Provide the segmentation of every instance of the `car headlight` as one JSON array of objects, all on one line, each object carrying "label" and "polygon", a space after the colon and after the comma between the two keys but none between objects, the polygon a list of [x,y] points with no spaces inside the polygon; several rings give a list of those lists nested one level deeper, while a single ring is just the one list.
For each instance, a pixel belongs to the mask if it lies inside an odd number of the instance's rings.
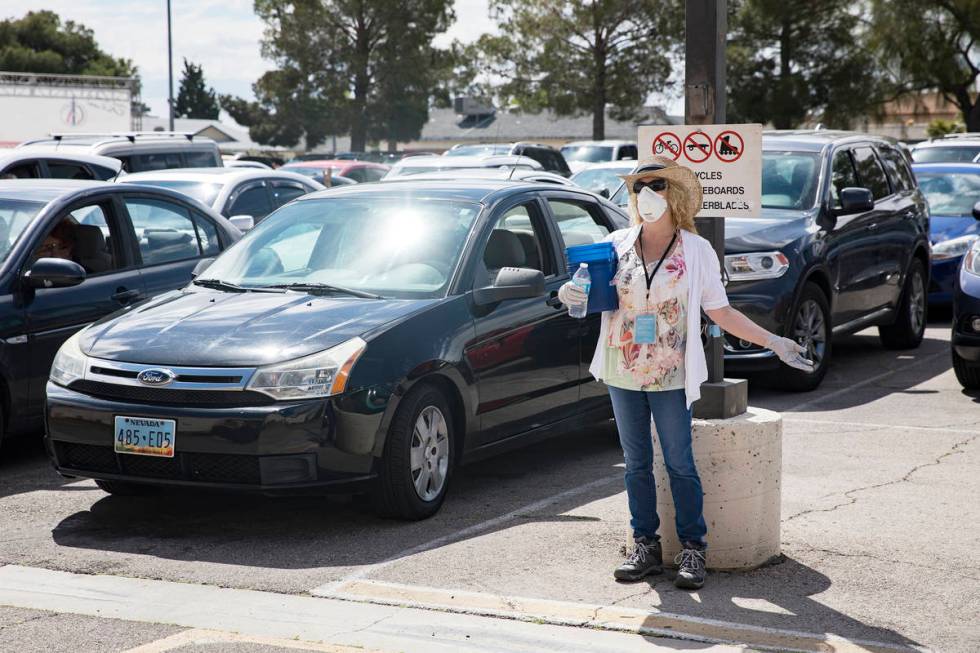
[{"label": "car headlight", "polygon": [[769,252],[751,253],[725,256],[725,267],[731,281],[741,281],[777,278],[785,274],[789,267],[789,261],[783,253],[778,251]]},{"label": "car headlight", "polygon": [[963,262],[963,270],[974,275],[980,276],[980,239],[976,239],[965,255]]},{"label": "car headlight", "polygon": [[52,382],[63,386],[67,386],[74,381],[83,379],[88,361],[88,357],[81,352],[79,341],[81,332],[78,332],[67,340],[59,349],[52,364],[49,377]]},{"label": "car headlight", "polygon": [[931,246],[932,260],[944,260],[963,256],[977,240],[978,236],[974,235],[968,235],[955,238],[937,243]]},{"label": "car headlight", "polygon": [[344,392],[353,366],[365,350],[367,345],[361,338],[354,338],[327,350],[294,360],[258,368],[248,384],[248,389],[264,393],[278,400],[305,399],[332,396]]}]

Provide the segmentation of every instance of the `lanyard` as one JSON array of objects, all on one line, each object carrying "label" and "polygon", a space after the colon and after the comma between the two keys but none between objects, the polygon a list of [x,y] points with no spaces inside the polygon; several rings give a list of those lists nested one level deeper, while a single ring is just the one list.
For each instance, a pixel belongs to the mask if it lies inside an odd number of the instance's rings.
[{"label": "lanyard", "polygon": [[655,276],[665,259],[672,249],[677,238],[677,232],[675,231],[669,245],[665,250],[659,261],[651,274],[647,275],[647,267],[643,250],[642,231],[643,227],[641,225],[640,236],[640,253],[646,285],[646,305],[649,306],[649,295],[653,280]]}]

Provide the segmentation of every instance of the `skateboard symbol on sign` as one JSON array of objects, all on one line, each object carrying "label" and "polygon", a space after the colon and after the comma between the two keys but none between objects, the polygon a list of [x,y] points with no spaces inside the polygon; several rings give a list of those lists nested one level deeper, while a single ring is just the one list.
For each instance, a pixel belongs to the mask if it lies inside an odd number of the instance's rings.
[{"label": "skateboard symbol on sign", "polygon": [[744,142],[741,136],[737,133],[733,131],[724,131],[716,137],[714,144],[716,156],[723,162],[731,163],[739,159],[744,150]]},{"label": "skateboard symbol on sign", "polygon": [[681,142],[678,136],[670,132],[663,132],[654,139],[653,148],[654,154],[676,160],[678,159],[681,153]]},{"label": "skateboard symbol on sign", "polygon": [[696,132],[690,134],[685,138],[683,150],[686,157],[691,161],[695,163],[701,163],[707,160],[710,156],[712,152],[712,144],[710,138],[702,132]]}]

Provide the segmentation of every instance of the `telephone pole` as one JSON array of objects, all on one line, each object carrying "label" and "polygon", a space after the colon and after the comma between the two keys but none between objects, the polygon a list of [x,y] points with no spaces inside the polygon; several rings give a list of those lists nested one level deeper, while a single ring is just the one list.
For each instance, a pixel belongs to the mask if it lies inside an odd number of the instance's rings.
[{"label": "telephone pole", "polygon": [[168,103],[169,131],[173,132],[175,128],[174,125],[174,109],[173,86],[172,30],[171,9],[171,0],[166,0],[167,18],[167,41],[168,63]]}]

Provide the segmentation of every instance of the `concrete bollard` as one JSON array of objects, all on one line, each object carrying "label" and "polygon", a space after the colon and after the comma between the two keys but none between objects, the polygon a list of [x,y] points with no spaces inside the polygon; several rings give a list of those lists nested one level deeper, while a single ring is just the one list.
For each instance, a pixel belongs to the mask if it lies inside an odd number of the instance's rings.
[{"label": "concrete bollard", "polygon": [[[694,456],[704,491],[704,514],[708,529],[708,567],[717,570],[749,570],[770,561],[780,554],[781,449],[782,421],[780,414],[764,409],[749,407],[746,413],[729,419],[709,420],[694,419],[692,426]],[[657,507],[661,522],[660,532],[666,564],[671,565],[680,548],[674,525],[674,506],[660,444],[654,427],[654,471],[657,489]]]}]

